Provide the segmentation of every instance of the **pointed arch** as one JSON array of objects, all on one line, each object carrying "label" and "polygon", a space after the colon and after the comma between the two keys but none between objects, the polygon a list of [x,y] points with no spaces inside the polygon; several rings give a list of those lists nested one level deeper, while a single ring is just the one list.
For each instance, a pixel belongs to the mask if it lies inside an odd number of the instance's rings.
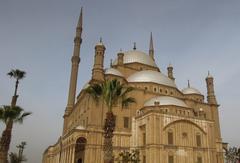
[{"label": "pointed arch", "polygon": [[76,140],[75,149],[75,157],[74,159],[76,163],[82,163],[84,162],[85,150],[85,149],[87,142],[86,138],[82,137],[80,137]]},{"label": "pointed arch", "polygon": [[196,127],[206,135],[207,133],[197,124],[189,120],[181,119],[182,120],[177,120],[170,123],[165,126],[163,130],[165,130],[171,125],[182,122],[189,123],[195,126]]}]

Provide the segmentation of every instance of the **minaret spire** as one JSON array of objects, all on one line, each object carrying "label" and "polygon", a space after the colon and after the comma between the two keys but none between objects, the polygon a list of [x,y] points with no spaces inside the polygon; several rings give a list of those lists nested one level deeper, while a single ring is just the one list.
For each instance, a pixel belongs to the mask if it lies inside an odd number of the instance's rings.
[{"label": "minaret spire", "polygon": [[190,80],[188,80],[188,88],[190,88]]},{"label": "minaret spire", "polygon": [[150,38],[149,51],[150,58],[151,57],[154,61],[154,53],[153,40],[152,33],[151,31]]},{"label": "minaret spire", "polygon": [[80,15],[79,18],[77,28],[82,28],[83,22],[83,7],[81,7]]},{"label": "minaret spire", "polygon": [[64,116],[68,116],[69,114],[72,110],[75,103],[76,90],[77,84],[78,73],[78,69],[80,61],[80,48],[82,41],[81,35],[82,35],[83,16],[83,8],[81,8],[81,10],[77,26],[76,31],[76,35],[74,39],[74,46],[73,55],[71,59],[72,65],[71,70],[70,83],[69,88],[68,101]]},{"label": "minaret spire", "polygon": [[136,50],[136,42],[134,42],[134,45],[133,50]]}]

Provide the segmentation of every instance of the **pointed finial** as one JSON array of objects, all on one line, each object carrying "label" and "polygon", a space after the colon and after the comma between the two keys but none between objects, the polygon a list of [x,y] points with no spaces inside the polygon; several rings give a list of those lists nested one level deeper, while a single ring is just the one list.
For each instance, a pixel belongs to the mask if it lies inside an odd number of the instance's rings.
[{"label": "pointed finial", "polygon": [[122,48],[120,48],[120,52],[122,52]]},{"label": "pointed finial", "polygon": [[173,67],[170,61],[168,67]]},{"label": "pointed finial", "polygon": [[136,42],[134,42],[134,45],[133,50],[136,50]]},{"label": "pointed finial", "polygon": [[188,88],[190,88],[190,80],[188,80]]},{"label": "pointed finial", "polygon": [[77,27],[80,28],[82,28],[83,20],[83,7],[81,7],[80,15],[79,18]]},{"label": "pointed finial", "polygon": [[154,53],[153,40],[152,33],[151,31],[150,38],[149,51],[150,58],[151,57],[154,61]]},{"label": "pointed finial", "polygon": [[208,71],[208,75],[207,78],[213,78],[211,74],[210,75],[210,71]]},{"label": "pointed finial", "polygon": [[102,37],[100,37],[99,42],[97,42],[96,46],[104,46],[102,39]]},{"label": "pointed finial", "polygon": [[152,50],[153,52],[154,49],[153,44],[153,40],[152,31],[150,35],[150,40],[149,51]]},{"label": "pointed finial", "polygon": [[114,66],[113,65],[113,61],[114,60],[110,59],[110,67]]}]

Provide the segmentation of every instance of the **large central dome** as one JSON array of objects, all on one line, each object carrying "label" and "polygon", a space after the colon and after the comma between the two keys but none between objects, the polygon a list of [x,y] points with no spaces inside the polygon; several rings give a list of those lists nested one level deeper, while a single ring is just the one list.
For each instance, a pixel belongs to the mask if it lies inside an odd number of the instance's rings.
[{"label": "large central dome", "polygon": [[[124,52],[123,62],[124,64],[131,63],[136,63],[134,62],[140,63],[151,66],[156,67],[157,67],[157,66],[153,59],[147,54],[143,52],[136,50],[132,50],[130,51]],[[117,65],[117,61],[116,59],[113,63],[113,65]]]},{"label": "large central dome", "polygon": [[130,82],[151,82],[159,84],[164,85],[171,87],[177,88],[177,87],[173,80],[172,80],[163,74],[157,71],[147,70],[143,70],[145,71],[140,71],[135,73],[127,78],[127,81]]}]

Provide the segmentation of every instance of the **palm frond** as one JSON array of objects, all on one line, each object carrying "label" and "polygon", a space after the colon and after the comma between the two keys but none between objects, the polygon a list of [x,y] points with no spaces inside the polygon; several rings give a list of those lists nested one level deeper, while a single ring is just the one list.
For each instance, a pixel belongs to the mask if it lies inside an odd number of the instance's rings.
[{"label": "palm frond", "polygon": [[25,118],[26,117],[32,114],[31,112],[25,112],[23,113],[21,114],[23,115],[19,115],[19,117],[14,121],[19,123],[21,123],[19,124],[23,123],[23,121]]},{"label": "palm frond", "polygon": [[102,94],[102,86],[99,84],[93,84],[91,85],[85,89],[85,92],[91,96],[96,102],[98,102],[100,97]]},{"label": "palm frond", "polygon": [[125,96],[129,93],[133,91],[135,89],[132,87],[125,87],[123,91],[122,92],[121,96]]},{"label": "palm frond", "polygon": [[24,112],[23,113],[24,109],[18,106],[13,107],[6,105],[0,108],[0,120],[4,122],[6,125],[9,121],[20,122],[27,116],[31,114],[30,112]]},{"label": "palm frond", "polygon": [[9,73],[6,74],[9,75],[11,77],[13,77],[14,74],[12,69]]},{"label": "palm frond", "polygon": [[122,100],[122,107],[127,107],[130,106],[128,105],[132,103],[136,103],[136,102],[135,98],[131,97],[129,97]]},{"label": "palm frond", "polygon": [[7,74],[8,76],[13,77],[18,80],[21,80],[22,79],[26,76],[26,72],[18,69],[13,70],[15,69],[13,69],[8,73]]},{"label": "palm frond", "polygon": [[121,99],[122,103],[122,106],[127,107],[130,103],[134,103],[135,101],[136,100],[132,97],[127,97],[127,94],[134,90],[133,89],[132,87],[125,87],[121,82],[116,79],[112,79],[114,80],[107,80],[100,84],[93,84],[88,87],[85,91],[97,102],[101,97],[103,99],[109,110],[110,111],[112,111],[112,107],[113,105],[118,103]]}]

